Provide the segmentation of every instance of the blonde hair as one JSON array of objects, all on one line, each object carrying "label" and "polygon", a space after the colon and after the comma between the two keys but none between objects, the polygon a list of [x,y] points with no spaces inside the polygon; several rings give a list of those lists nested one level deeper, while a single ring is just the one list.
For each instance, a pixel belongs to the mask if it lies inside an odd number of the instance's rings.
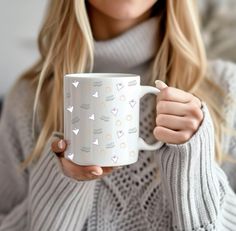
[{"label": "blonde hair", "polygon": [[[39,132],[33,152],[25,162],[26,165],[39,158],[46,143],[53,131],[63,132],[63,77],[66,73],[83,72],[91,72],[93,68],[93,39],[85,4],[85,0],[51,0],[46,15],[43,25],[38,38],[39,49],[41,56],[40,60],[28,71],[22,77],[31,80],[34,84],[36,93],[34,107],[34,116],[33,125],[35,126],[37,115],[43,122],[42,127]],[[156,56],[153,68],[153,81],[158,78],[166,82],[170,86],[176,87],[192,93],[198,96],[208,104],[214,123],[215,129],[216,158],[219,162],[222,156],[220,148],[221,124],[220,110],[216,101],[205,92],[200,90],[205,87],[213,86],[217,89],[206,77],[206,73],[207,61],[204,47],[200,33],[195,0],[158,0],[157,5],[161,2],[165,9],[161,14],[161,24],[163,31],[160,48]]]}]

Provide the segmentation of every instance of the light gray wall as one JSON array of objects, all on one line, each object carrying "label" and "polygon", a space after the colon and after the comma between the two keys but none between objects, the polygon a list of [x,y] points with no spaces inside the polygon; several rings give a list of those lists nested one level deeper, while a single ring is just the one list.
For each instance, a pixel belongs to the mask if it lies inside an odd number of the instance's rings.
[{"label": "light gray wall", "polygon": [[6,93],[17,77],[28,67],[35,61],[38,55],[36,40],[39,28],[40,27],[45,8],[46,6],[47,0],[1,0],[0,5],[0,96]]}]

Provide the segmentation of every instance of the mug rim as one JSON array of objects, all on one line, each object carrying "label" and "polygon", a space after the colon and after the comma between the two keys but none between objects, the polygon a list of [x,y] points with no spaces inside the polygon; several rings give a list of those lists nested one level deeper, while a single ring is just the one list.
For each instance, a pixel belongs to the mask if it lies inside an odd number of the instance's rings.
[{"label": "mug rim", "polygon": [[105,78],[110,79],[114,79],[127,78],[139,78],[141,77],[137,74],[127,73],[71,73],[64,75],[64,78],[80,78],[84,79],[88,78],[97,79],[103,79]]}]

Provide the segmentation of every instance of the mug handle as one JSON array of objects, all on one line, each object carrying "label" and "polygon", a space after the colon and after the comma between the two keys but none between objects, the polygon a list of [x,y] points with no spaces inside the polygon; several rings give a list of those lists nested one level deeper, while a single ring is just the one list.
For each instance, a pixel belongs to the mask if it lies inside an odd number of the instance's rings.
[{"label": "mug handle", "polygon": [[[160,141],[155,142],[157,143],[151,144],[151,145],[146,143],[141,137],[139,137],[138,144],[138,149],[141,150],[156,150],[160,148],[164,143]],[[139,98],[140,99],[146,94],[152,94],[159,95],[157,94],[161,91],[160,90],[154,87],[150,86],[140,86],[141,88]]]}]

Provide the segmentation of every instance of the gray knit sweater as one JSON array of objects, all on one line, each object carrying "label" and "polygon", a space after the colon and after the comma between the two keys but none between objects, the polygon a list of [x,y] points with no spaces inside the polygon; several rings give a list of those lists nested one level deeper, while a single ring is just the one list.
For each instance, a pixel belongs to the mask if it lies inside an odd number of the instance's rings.
[{"label": "gray knit sweater", "polygon": [[[160,150],[140,152],[139,159],[137,163],[118,170],[100,180],[81,182],[71,179],[63,174],[59,161],[50,149],[51,142],[58,134],[54,133],[48,142],[38,162],[22,173],[19,169],[19,164],[31,151],[35,144],[32,134],[32,112],[34,93],[28,81],[20,81],[15,85],[7,96],[0,125],[0,231],[52,231],[72,231],[76,230],[101,231],[121,231],[184,230],[188,231],[221,230],[236,230],[236,196],[232,190],[236,190],[236,164],[226,164],[221,168],[214,160],[214,132],[211,118],[206,105],[203,106],[204,119],[199,129],[189,141],[180,145],[165,144]],[[95,72],[103,71],[124,72],[136,73],[141,75],[143,84],[148,83],[150,66],[155,52],[156,31],[155,18],[145,22],[116,38],[105,42],[95,42]],[[217,61],[210,64],[215,82],[221,85],[227,94],[236,98],[236,66],[231,63]],[[155,123],[155,97],[148,95],[141,100],[140,135],[150,143],[155,140],[152,134]],[[230,126],[236,128],[236,107],[225,99],[221,99],[225,109],[225,116]],[[228,136],[222,137],[224,151],[236,156],[236,138]]]}]

